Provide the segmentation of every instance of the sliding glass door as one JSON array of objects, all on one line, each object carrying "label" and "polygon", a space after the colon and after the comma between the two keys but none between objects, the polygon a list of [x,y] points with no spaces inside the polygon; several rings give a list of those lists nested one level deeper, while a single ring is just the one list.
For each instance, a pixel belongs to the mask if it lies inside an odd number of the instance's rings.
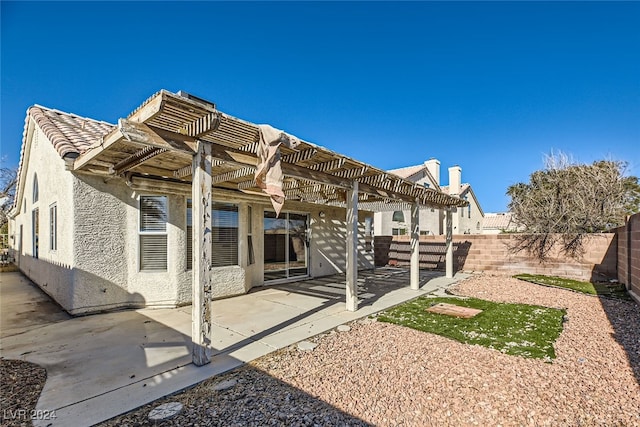
[{"label": "sliding glass door", "polygon": [[308,236],[309,218],[307,214],[299,214],[282,212],[277,219],[275,212],[264,211],[264,278],[265,282],[299,277],[308,276]]}]

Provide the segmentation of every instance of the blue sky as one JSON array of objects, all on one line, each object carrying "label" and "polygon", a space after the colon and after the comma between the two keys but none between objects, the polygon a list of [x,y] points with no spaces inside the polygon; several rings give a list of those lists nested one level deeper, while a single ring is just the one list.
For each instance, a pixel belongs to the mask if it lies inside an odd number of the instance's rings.
[{"label": "blue sky", "polygon": [[470,182],[485,212],[505,211],[508,200],[504,193],[509,185],[528,180],[530,173],[543,167],[543,155],[558,149],[585,163],[604,158],[629,161],[629,174],[640,174],[640,2],[548,2],[403,2],[319,2],[137,2],[1,2],[1,152],[9,165],[18,163],[26,108],[37,104],[113,123],[124,117],[158,89],[183,90],[216,103],[220,110],[252,122],[270,124],[309,141],[387,170],[417,164],[434,157],[441,161],[443,184],[448,183],[447,168],[455,164],[462,166],[463,182]]}]

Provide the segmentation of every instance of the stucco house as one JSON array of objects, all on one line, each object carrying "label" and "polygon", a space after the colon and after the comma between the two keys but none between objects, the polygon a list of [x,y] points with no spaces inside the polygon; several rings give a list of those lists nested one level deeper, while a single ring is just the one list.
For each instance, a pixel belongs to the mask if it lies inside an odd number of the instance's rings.
[{"label": "stucco house", "polygon": [[[448,168],[449,185],[440,185],[440,161],[433,158],[421,164],[387,171],[424,187],[435,189],[459,198],[469,203],[464,208],[457,208],[455,213],[452,217],[453,234],[482,234],[485,215],[476,196],[470,184],[462,182],[462,168],[457,165]],[[405,210],[377,212],[374,216],[375,235],[380,236],[403,235],[409,233],[410,225],[410,210]],[[443,210],[425,206],[420,208],[420,235],[444,235],[446,230],[445,214]]]},{"label": "stucco house", "polygon": [[[408,209],[415,213],[420,205],[449,211],[467,202],[347,157],[268,126],[254,124],[223,113],[212,103],[183,92],[160,90],[115,125],[36,105],[28,109],[25,122],[15,203],[10,213],[10,242],[18,267],[68,312],[75,315],[129,307],[165,307],[192,304],[194,364],[201,365],[210,361],[210,300],[249,292],[252,287],[339,273],[345,274],[347,310],[357,310],[357,270],[374,268],[372,225],[374,211]],[[411,288],[418,288],[417,249],[411,272]],[[418,217],[413,216],[413,223],[418,229]]]}]

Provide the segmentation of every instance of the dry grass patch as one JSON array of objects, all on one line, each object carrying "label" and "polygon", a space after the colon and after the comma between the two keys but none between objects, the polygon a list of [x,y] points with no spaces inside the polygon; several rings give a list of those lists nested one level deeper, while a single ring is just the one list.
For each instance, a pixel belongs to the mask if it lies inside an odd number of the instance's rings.
[{"label": "dry grass patch", "polygon": [[[550,360],[555,358],[554,343],[562,331],[563,316],[567,314],[565,310],[522,304],[498,303],[475,298],[459,298],[441,297],[437,298],[421,297],[379,314],[378,320],[396,324],[447,337],[466,344],[475,344],[497,350],[503,353],[531,358],[539,358]],[[463,318],[428,312],[427,309],[439,303],[445,303],[481,310],[483,311],[472,318]]]}]

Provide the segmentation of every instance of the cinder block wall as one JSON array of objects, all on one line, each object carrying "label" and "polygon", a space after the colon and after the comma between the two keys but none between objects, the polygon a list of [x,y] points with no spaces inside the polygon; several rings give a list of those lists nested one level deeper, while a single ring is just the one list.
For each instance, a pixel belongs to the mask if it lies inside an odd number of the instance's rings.
[{"label": "cinder block wall", "polygon": [[[585,254],[579,259],[572,259],[561,255],[558,250],[554,250],[547,261],[541,263],[534,257],[522,252],[515,255],[510,249],[515,242],[515,236],[510,234],[488,235],[457,235],[453,237],[454,251],[454,271],[495,271],[509,273],[524,273],[554,275],[590,280],[608,278],[615,278],[617,274],[617,241],[615,232],[590,235],[585,245]],[[375,252],[376,265],[395,265],[404,266],[410,264],[410,236],[380,236],[375,239]],[[445,236],[420,236],[420,268],[445,269]]]},{"label": "cinder block wall", "polygon": [[618,267],[617,271],[618,275],[618,280],[625,285],[633,297],[640,303],[640,214],[635,214],[629,218],[625,226],[616,229],[618,236]]}]

